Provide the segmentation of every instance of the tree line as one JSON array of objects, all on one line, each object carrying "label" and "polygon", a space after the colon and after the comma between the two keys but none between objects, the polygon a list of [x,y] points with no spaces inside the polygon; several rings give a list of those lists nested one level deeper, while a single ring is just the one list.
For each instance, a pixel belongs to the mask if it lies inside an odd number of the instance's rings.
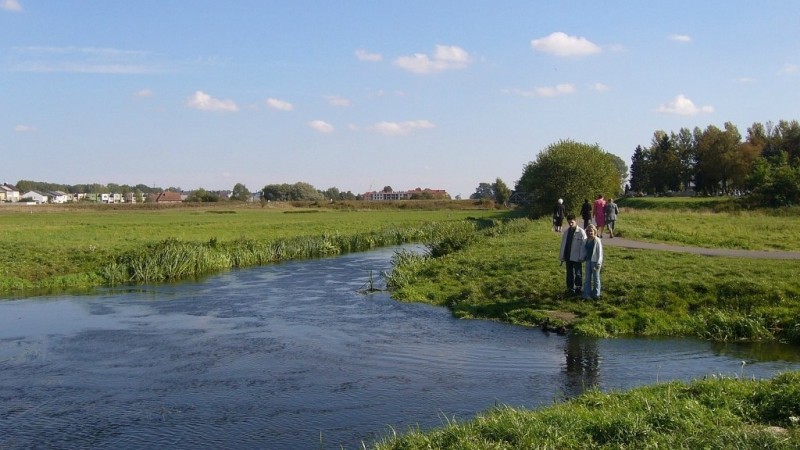
[{"label": "tree line", "polygon": [[782,120],[777,123],[755,123],[748,129],[744,140],[734,123],[726,122],[722,129],[712,125],[707,126],[705,130],[682,128],[677,132],[656,131],[648,148],[637,146],[632,157],[628,191],[635,194],[658,195],[690,190],[702,195],[747,195],[754,203],[765,206],[786,206],[800,204],[800,125],[797,120],[790,121]]}]

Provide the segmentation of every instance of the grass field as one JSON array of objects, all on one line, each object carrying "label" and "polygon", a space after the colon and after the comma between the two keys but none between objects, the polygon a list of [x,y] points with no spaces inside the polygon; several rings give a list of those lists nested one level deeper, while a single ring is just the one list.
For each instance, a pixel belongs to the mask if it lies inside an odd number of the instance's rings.
[{"label": "grass field", "polygon": [[176,240],[184,243],[224,244],[235,241],[263,243],[324,235],[350,236],[362,233],[377,233],[383,230],[419,227],[425,224],[459,221],[468,217],[493,217],[503,213],[468,202],[461,202],[456,209],[417,209],[395,205],[393,209],[358,209],[334,205],[323,208],[306,205],[302,208],[289,205],[272,205],[264,207],[231,203],[206,206],[151,208],[125,206],[121,207],[49,206],[0,206],[0,294],[45,288],[51,289],[93,286],[103,281],[95,276],[102,268],[124,255],[144,250],[157,243]]}]

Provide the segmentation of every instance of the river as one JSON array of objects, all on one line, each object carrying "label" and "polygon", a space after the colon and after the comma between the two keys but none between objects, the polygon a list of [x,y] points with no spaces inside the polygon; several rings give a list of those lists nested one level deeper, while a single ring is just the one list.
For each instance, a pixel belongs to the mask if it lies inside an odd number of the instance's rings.
[{"label": "river", "polygon": [[325,259],[292,262],[227,272],[192,282],[101,289],[86,295],[58,295],[0,301],[0,448],[68,448],[275,449],[360,448],[393,431],[442,426],[448,419],[468,420],[477,413],[500,404],[534,408],[579,394],[586,387],[596,385],[605,390],[623,389],[675,379],[689,380],[711,375],[768,378],[781,371],[800,369],[800,357],[795,347],[779,345],[716,344],[690,339],[580,339],[495,322],[454,320],[447,309],[393,301],[385,292],[361,293],[370,278],[390,268],[392,248]]}]

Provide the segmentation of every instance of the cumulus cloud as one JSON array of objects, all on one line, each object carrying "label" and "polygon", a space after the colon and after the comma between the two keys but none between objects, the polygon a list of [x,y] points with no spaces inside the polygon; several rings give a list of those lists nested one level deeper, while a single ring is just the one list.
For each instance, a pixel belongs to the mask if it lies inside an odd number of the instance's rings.
[{"label": "cumulus cloud", "polygon": [[668,39],[672,41],[684,43],[688,43],[692,42],[692,40],[691,36],[683,34],[673,34],[669,36],[668,35]]},{"label": "cumulus cloud", "polygon": [[352,106],[352,101],[344,97],[338,96],[326,96],[328,103],[332,106],[343,107],[347,107]]},{"label": "cumulus cloud", "polygon": [[14,129],[15,132],[24,133],[31,132],[35,132],[37,128],[27,125],[16,125]]},{"label": "cumulus cloud", "polygon": [[513,92],[521,96],[528,97],[552,97],[574,93],[576,89],[573,84],[565,83],[550,87],[537,87],[532,90],[525,90],[515,89]]},{"label": "cumulus cloud", "polygon": [[291,111],[295,108],[291,103],[286,101],[273,98],[268,98],[266,101],[267,106],[273,109],[284,111]]},{"label": "cumulus cloud", "polygon": [[321,133],[332,133],[335,129],[332,125],[324,121],[320,120],[315,120],[308,123],[311,128]]},{"label": "cumulus cloud", "polygon": [[21,12],[23,9],[20,3],[16,0],[2,0],[0,3],[0,8],[4,10],[15,12]]},{"label": "cumulus cloud", "polygon": [[447,70],[467,68],[471,61],[471,57],[465,50],[457,46],[453,46],[437,45],[435,52],[431,55],[418,53],[411,56],[405,56],[397,58],[394,62],[395,65],[410,72],[420,74],[428,74],[440,72]]},{"label": "cumulus cloud", "polygon": [[363,49],[359,49],[354,53],[359,60],[364,61],[377,62],[383,59],[381,54],[369,52]]},{"label": "cumulus cloud", "polygon": [[597,82],[592,85],[592,89],[599,92],[603,92],[609,90],[609,86],[605,85],[604,83]]},{"label": "cumulus cloud", "polygon": [[238,107],[232,100],[222,100],[214,98],[207,94],[201,91],[196,91],[192,96],[187,99],[186,104],[188,107],[204,111],[233,112],[238,111]]},{"label": "cumulus cloud", "polygon": [[662,105],[657,108],[657,112],[680,115],[695,115],[703,113],[710,113],[714,112],[714,108],[711,106],[705,106],[699,107],[695,105],[693,101],[688,98],[685,95],[681,94],[674,99],[666,104]]},{"label": "cumulus cloud", "polygon": [[154,96],[154,92],[152,90],[148,89],[142,89],[134,93],[134,97],[141,98],[147,98],[152,97]]},{"label": "cumulus cloud", "polygon": [[562,32],[554,32],[547,36],[542,38],[532,40],[531,45],[534,50],[541,52],[565,57],[576,56],[584,56],[599,53],[602,51],[600,47],[583,37],[570,36]]},{"label": "cumulus cloud", "polygon": [[380,122],[373,125],[372,129],[380,133],[388,135],[404,135],[416,130],[431,129],[435,127],[435,125],[429,121],[425,120],[414,120],[416,121],[393,122]]}]

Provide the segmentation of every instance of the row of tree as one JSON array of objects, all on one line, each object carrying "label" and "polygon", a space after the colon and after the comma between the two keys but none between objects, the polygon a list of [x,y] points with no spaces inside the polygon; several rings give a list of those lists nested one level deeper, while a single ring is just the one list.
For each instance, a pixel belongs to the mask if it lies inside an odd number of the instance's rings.
[{"label": "row of tree", "polygon": [[743,140],[736,126],[729,122],[725,123],[723,129],[710,125],[703,131],[698,126],[692,130],[683,128],[677,132],[656,131],[649,147],[637,146],[632,158],[629,188],[631,192],[656,195],[670,192],[692,190],[703,195],[739,195],[748,194],[759,205],[782,206],[800,203],[800,124],[796,121],[782,121],[776,125],[770,122],[752,124]]},{"label": "row of tree", "polygon": [[511,190],[502,179],[498,177],[494,183],[483,182],[479,183],[475,193],[470,196],[470,199],[477,200],[486,200],[493,201],[498,204],[507,205],[512,194]]}]

